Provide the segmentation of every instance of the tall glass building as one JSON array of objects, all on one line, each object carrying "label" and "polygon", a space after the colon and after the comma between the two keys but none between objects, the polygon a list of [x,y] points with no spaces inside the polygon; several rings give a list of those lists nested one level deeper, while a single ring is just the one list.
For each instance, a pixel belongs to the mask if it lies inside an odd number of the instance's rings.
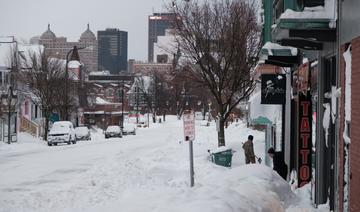
[{"label": "tall glass building", "polygon": [[149,28],[148,29],[148,62],[154,62],[154,45],[157,41],[157,36],[164,36],[165,34],[166,29],[172,28],[172,21],[174,20],[175,14],[173,13],[154,13],[148,17]]},{"label": "tall glass building", "polygon": [[108,70],[112,74],[118,74],[127,72],[128,47],[128,32],[113,28],[108,28],[103,31],[98,31],[98,70],[101,71]]}]

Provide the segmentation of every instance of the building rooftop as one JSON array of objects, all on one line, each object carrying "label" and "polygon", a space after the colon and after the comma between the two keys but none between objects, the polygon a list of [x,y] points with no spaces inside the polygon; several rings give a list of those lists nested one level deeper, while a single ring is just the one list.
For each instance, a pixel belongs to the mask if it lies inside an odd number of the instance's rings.
[{"label": "building rooftop", "polygon": [[95,35],[90,29],[89,24],[87,24],[87,28],[86,31],[83,32],[80,37],[80,40],[96,40],[96,36]]},{"label": "building rooftop", "polygon": [[51,39],[55,39],[56,37],[55,33],[51,31],[50,26],[50,24],[48,24],[48,28],[47,31],[44,32],[40,37],[40,39],[45,39],[49,40]]}]

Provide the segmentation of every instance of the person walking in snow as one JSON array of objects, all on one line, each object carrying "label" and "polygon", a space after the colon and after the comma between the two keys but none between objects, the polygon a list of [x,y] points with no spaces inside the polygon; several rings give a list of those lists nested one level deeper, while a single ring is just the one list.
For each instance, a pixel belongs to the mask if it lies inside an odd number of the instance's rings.
[{"label": "person walking in snow", "polygon": [[254,136],[250,135],[249,134],[248,139],[245,143],[244,142],[242,148],[244,149],[245,157],[245,163],[247,164],[252,163],[256,163],[255,160],[255,156],[253,146],[253,137]]},{"label": "person walking in snow", "polygon": [[277,172],[284,180],[287,180],[287,175],[288,169],[287,171],[287,166],[283,158],[283,153],[281,152],[275,152],[274,147],[273,149],[272,147],[268,149],[268,155],[272,158],[273,162],[273,170]]}]

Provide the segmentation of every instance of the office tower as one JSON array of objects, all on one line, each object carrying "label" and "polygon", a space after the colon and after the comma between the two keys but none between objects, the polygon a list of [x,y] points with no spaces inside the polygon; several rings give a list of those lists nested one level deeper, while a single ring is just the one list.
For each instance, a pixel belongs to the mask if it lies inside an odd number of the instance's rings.
[{"label": "office tower", "polygon": [[101,71],[108,70],[112,74],[119,74],[127,72],[127,63],[128,41],[128,33],[125,31],[121,31],[118,29],[112,28],[108,28],[103,31],[98,31],[98,70]]},{"label": "office tower", "polygon": [[154,13],[148,17],[149,28],[148,29],[148,61],[153,63],[154,59],[154,45],[157,41],[157,36],[164,36],[165,34],[166,29],[168,29],[172,28],[172,21],[174,20],[175,14],[173,13]]}]

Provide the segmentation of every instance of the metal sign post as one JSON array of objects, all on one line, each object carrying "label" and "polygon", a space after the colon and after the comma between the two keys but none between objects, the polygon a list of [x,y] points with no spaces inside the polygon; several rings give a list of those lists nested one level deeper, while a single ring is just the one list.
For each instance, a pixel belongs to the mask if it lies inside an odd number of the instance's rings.
[{"label": "metal sign post", "polygon": [[190,186],[193,187],[194,185],[194,174],[193,155],[193,142],[195,139],[195,121],[194,112],[189,110],[185,111],[184,112],[183,118],[184,124],[184,133],[185,141],[189,141],[189,147],[190,167]]}]

